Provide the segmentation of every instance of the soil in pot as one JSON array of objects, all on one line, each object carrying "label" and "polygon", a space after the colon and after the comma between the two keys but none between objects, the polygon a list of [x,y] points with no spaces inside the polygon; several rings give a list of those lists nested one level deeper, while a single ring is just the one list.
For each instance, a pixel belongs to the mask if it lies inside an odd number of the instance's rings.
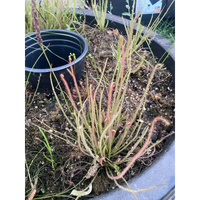
[{"label": "soil in pot", "polygon": [[[34,91],[29,84],[25,96],[27,104],[25,117],[26,119],[26,147],[26,161],[29,167],[29,173],[26,169],[26,196],[31,190],[31,185],[28,177],[30,176],[33,182],[37,179],[37,184],[35,198],[46,196],[50,196],[46,199],[72,199],[72,196],[69,196],[70,192],[63,194],[63,197],[50,197],[52,195],[58,194],[71,188],[81,181],[91,166],[92,159],[81,152],[78,147],[71,147],[67,140],[60,139],[59,137],[66,139],[65,135],[72,136],[76,134],[63,115],[55,98],[46,96],[38,93],[34,96]],[[164,66],[156,71],[146,99],[145,111],[142,118],[144,122],[143,126],[149,125],[156,116],[163,116],[171,122],[170,126],[166,127],[161,123],[157,123],[151,140],[151,144],[163,138],[163,141],[155,147],[145,153],[141,158],[136,161],[134,165],[126,174],[124,178],[127,180],[139,174],[153,163],[153,162],[162,152],[168,140],[166,137],[173,133],[174,119],[174,94],[169,86],[171,79],[171,74]],[[105,76],[106,80],[111,81],[113,70],[116,65],[116,60],[113,55],[112,46],[117,48],[119,39],[119,33],[115,30],[105,29],[103,33],[97,28],[92,28],[86,25],[85,30],[84,37],[91,38],[88,44],[89,48],[85,63],[85,75],[79,83],[79,85],[83,101],[87,94],[85,90],[86,86],[86,75],[90,84],[96,89],[98,82],[98,75],[100,76],[107,58],[108,58]],[[131,75],[128,85],[125,101],[123,107],[131,116],[138,105],[148,81],[152,68],[145,63],[137,73]],[[92,192],[86,197],[79,198],[82,199],[89,199],[92,197],[116,188],[115,183],[108,178],[103,168],[100,169],[92,186]],[[39,130],[37,126],[43,127],[46,131],[44,131],[50,145],[55,163],[55,169],[52,168],[52,164],[45,157],[49,157],[49,153],[44,144],[44,138]],[[154,66],[158,62],[152,56],[150,52],[145,48],[141,47],[138,52],[141,55],[146,54],[144,58]],[[76,187],[77,190],[83,190],[90,183],[91,179],[87,179]],[[69,112],[61,95],[58,95],[62,105],[70,119],[73,120]],[[108,97],[105,93],[102,104],[102,110],[107,110],[107,101]],[[133,66],[137,66],[137,61],[142,61],[139,56],[133,53]],[[75,89],[71,89],[75,101],[78,103],[78,98]],[[123,158],[131,146],[120,153],[120,157]],[[119,166],[122,170],[126,165],[122,164]],[[93,59],[95,60],[97,68],[94,67]],[[134,153],[141,149],[139,145]]]}]

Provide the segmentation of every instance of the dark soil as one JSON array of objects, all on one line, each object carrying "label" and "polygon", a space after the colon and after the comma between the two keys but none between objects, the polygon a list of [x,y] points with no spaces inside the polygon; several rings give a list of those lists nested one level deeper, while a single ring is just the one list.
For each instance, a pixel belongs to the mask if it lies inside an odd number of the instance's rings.
[{"label": "dark soil", "polygon": [[[76,185],[86,174],[90,167],[93,160],[89,157],[84,155],[78,148],[75,141],[73,148],[69,142],[67,136],[75,138],[76,134],[63,115],[56,101],[55,97],[50,98],[43,94],[36,94],[32,102],[30,101],[26,108],[26,139],[25,143],[26,151],[26,160],[29,167],[31,165],[29,172],[33,182],[38,176],[37,189],[35,197],[47,196],[60,193]],[[161,123],[157,123],[152,137],[151,144],[173,132],[174,122],[174,94],[169,86],[171,75],[164,66],[161,69],[157,70],[147,95],[145,109],[142,119],[145,126],[151,123],[155,116],[163,116],[171,122],[170,126],[166,127]],[[113,70],[116,64],[116,60],[113,56],[111,45],[117,48],[119,36],[106,30],[102,33],[97,29],[86,26],[85,37],[90,38],[89,49],[85,63],[85,76],[88,76],[90,85],[91,83],[94,89],[97,85],[98,76],[100,76],[107,58],[108,61],[105,75],[108,81],[111,81]],[[133,115],[146,86],[151,72],[153,68],[145,64],[139,71],[131,75],[125,100],[123,107],[131,117]],[[125,179],[128,180],[142,172],[145,168],[149,167],[164,149],[168,139],[162,140],[164,141],[144,154],[125,175]],[[108,191],[116,187],[114,182],[107,178],[105,171],[102,167],[99,171],[97,176],[92,185],[92,193],[83,199],[88,199],[93,196],[99,195],[100,193]],[[48,139],[52,152],[55,163],[55,169],[52,169],[52,164],[44,156],[50,157],[48,152],[44,144],[44,139],[37,126],[39,126],[45,129],[44,133]],[[144,48],[140,48],[139,52],[142,56],[146,52],[146,58],[154,67],[157,61],[153,61],[151,53]],[[26,102],[34,96],[34,92],[29,85],[26,92]],[[32,190],[26,169],[26,196]],[[84,189],[92,179],[85,180],[75,188],[78,190]],[[60,197],[50,197],[46,199],[72,199],[69,195],[71,191],[69,191],[64,198]],[[102,109],[107,110],[107,96],[106,93],[102,103]],[[61,95],[59,95],[61,103],[68,116],[71,114],[67,111],[65,103]],[[138,56],[133,54],[133,69],[137,62],[141,60]],[[79,84],[85,89],[85,77]],[[120,154],[121,157],[125,156],[130,147]],[[93,57],[99,69],[93,68]],[[123,164],[119,166],[122,169],[126,166]],[[74,100],[78,101],[74,92]],[[72,124],[75,124],[71,116]],[[141,149],[139,145],[137,149]],[[85,94],[83,93],[83,100]],[[64,139],[56,137],[59,136]]]}]

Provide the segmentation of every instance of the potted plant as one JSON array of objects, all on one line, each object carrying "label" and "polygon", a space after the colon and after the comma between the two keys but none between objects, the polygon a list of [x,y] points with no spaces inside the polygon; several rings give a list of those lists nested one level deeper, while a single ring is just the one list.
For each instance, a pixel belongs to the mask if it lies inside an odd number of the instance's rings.
[{"label": "potted plant", "polygon": [[[162,93],[169,91],[170,95],[165,98],[170,97],[173,103],[174,77],[174,53],[170,43],[160,36],[155,36],[140,24],[134,24],[113,15],[105,15],[99,16],[96,11],[82,10],[76,10],[77,15],[85,16],[85,21],[91,25],[95,23],[101,26],[107,25],[110,29],[96,33],[97,27],[87,32],[85,27],[81,32],[87,39],[89,46],[89,53],[86,57],[85,78],[80,81],[76,80],[72,61],[78,58],[71,56],[69,60],[70,69],[66,69],[73,81],[74,87],[70,87],[64,74],[60,74],[60,78],[57,82],[62,81],[66,89],[62,94],[55,94],[55,85],[52,81],[54,74],[50,72],[50,82],[55,98],[48,99],[42,94],[38,94],[36,98],[29,103],[27,107],[29,112],[26,116],[27,139],[33,137],[34,148],[37,153],[31,156],[32,146],[27,141],[27,178],[36,180],[34,185],[32,182],[32,188],[28,190],[27,195],[30,199],[57,198],[74,196],[86,198],[90,198],[91,192],[96,186],[100,185],[98,181],[102,180],[102,185],[109,187],[110,181],[107,185],[99,175],[100,169],[102,177],[106,174],[119,187],[124,190],[115,190],[106,194],[102,194],[95,199],[122,199],[126,195],[127,199],[135,198],[144,199],[161,199],[170,192],[173,193],[174,183],[174,167],[173,104],[167,103]],[[131,167],[139,158],[143,162],[147,156],[152,157],[155,152],[151,148],[162,141],[166,141],[162,146],[163,153],[158,157],[150,167],[127,183],[133,189],[128,189],[118,181],[130,172],[135,173]],[[165,132],[163,138],[160,131],[164,128],[164,124],[156,125],[160,120],[169,125],[169,119],[159,116],[148,122],[145,127],[143,112],[147,109],[152,110],[151,105],[157,105],[161,113],[166,111],[166,107],[170,108],[170,115],[172,124],[169,133]],[[172,75],[170,83],[166,89],[162,84],[157,86],[157,91],[150,90],[147,97],[147,93],[151,87],[151,83],[162,82],[163,72],[158,70],[156,82],[152,82],[154,74],[164,63]],[[54,187],[50,187],[49,182],[52,178],[63,183],[55,186],[64,192],[57,191],[57,194],[50,194]],[[102,41],[111,37],[119,39],[115,46],[111,46],[112,52],[105,48],[106,42],[110,44],[108,40]],[[77,184],[76,173],[86,174]],[[137,135],[136,140],[129,138],[130,131]],[[141,49],[141,44],[149,48],[152,52],[147,53],[146,49]],[[154,62],[156,56],[160,63],[148,68]],[[169,79],[168,72],[164,68],[165,79]],[[134,145],[134,149],[127,148],[122,152],[123,147],[128,147]],[[42,151],[46,160],[40,160]],[[146,55],[152,58],[151,62],[146,60]],[[128,91],[132,100],[126,99]],[[155,187],[159,184],[165,184],[169,181],[168,185]],[[145,89],[139,89],[139,81]],[[133,114],[126,108],[135,109]],[[121,35],[127,33],[127,40]],[[131,101],[136,103],[136,106],[130,104]],[[159,130],[154,134],[154,127]],[[31,171],[31,164],[36,168]],[[46,146],[42,145],[44,137]],[[94,58],[98,58],[98,65]],[[155,189],[145,191],[151,187]],[[103,24],[101,16],[105,19]],[[137,61],[133,55],[137,55]],[[148,142],[155,140],[153,144]],[[84,179],[84,185],[80,184]],[[101,171],[106,170],[104,175]],[[41,171],[46,175],[43,177]],[[133,40],[133,33],[136,39]],[[41,180],[38,184],[39,176]],[[37,161],[38,165],[33,164]],[[134,91],[129,90],[131,87]],[[146,192],[136,193],[140,191]]]}]

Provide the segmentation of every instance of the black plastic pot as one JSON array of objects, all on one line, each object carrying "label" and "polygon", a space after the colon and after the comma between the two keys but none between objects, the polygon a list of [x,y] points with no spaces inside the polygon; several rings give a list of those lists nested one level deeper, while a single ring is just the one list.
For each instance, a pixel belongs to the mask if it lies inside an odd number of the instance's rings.
[{"label": "black plastic pot", "polygon": [[[166,183],[166,185],[160,186],[145,192],[135,193],[139,200],[173,200],[175,196],[175,140],[174,136],[167,139],[165,148],[164,150],[151,166],[147,168],[144,172],[137,176],[132,179],[129,183],[130,187],[135,190],[140,189],[144,189],[153,186]],[[153,40],[150,45],[153,52],[156,57],[160,59],[165,52],[168,52],[172,45],[168,40],[157,34]],[[116,189],[108,193],[103,194],[93,199],[96,200],[125,200],[134,199],[133,195],[129,192],[120,189]],[[171,82],[169,87],[175,92],[175,48],[173,47],[170,53],[168,58],[164,62],[164,63],[168,70],[171,72],[172,76]],[[120,33],[125,33],[123,22],[121,18],[113,15],[107,14],[106,18],[109,22],[108,27],[118,29]],[[86,16],[86,22],[91,25],[96,24],[95,20],[92,10],[77,10],[77,14],[82,14],[83,11]],[[126,23],[130,22],[129,20],[125,20]],[[143,45],[147,47],[146,43]]]},{"label": "black plastic pot", "polygon": [[[130,19],[130,18],[131,17],[127,16],[121,14],[129,11],[128,10],[126,7],[127,3],[126,4],[126,0],[108,0],[108,10],[109,12],[110,10],[113,15],[122,16],[125,18]],[[141,23],[144,25],[146,25],[149,23],[152,16],[153,13],[152,23],[158,16],[160,14],[157,12],[149,12],[151,13],[145,12],[147,13],[143,15]],[[161,10],[162,8],[161,17],[163,16],[163,15],[167,10],[172,2],[172,0],[162,0],[162,5]],[[174,18],[175,16],[175,2],[174,2],[164,17],[165,18]],[[140,1],[147,4],[147,6],[154,6],[155,4],[155,9],[156,7],[155,3],[159,3],[157,2],[161,0],[148,0],[144,1]],[[129,0],[129,5],[131,9],[130,10],[132,9],[133,4],[133,0]],[[91,5],[91,0],[88,0],[89,5]],[[101,1],[102,3],[102,0],[96,0],[97,3]],[[136,1],[135,6],[136,9],[136,6],[139,1]],[[111,9],[111,4],[112,6],[112,11]],[[136,10],[133,11],[136,12]],[[105,3],[105,0],[104,1]]]},{"label": "black plastic pot", "polygon": [[[77,80],[81,78],[83,74],[84,63],[85,61],[85,56],[88,50],[88,45],[84,37],[74,32],[65,30],[53,29],[55,30],[47,30],[41,31],[41,36],[45,47],[48,47],[49,50],[46,50],[47,57],[52,65],[52,68],[56,76],[60,83],[62,88],[64,88],[63,84],[60,80],[60,74],[62,73],[69,84],[69,85],[73,84],[72,78],[66,69],[70,67],[70,65],[68,62],[68,56],[73,52],[76,56],[76,60],[72,62],[74,68],[75,74]],[[39,82],[38,92],[49,94],[53,93],[52,92],[52,87],[50,81],[50,68],[48,63],[43,53],[39,59],[39,57],[43,51],[39,45],[38,45],[36,37],[36,33],[33,33],[25,37],[25,69],[26,77],[28,77],[31,71],[31,74],[28,81],[32,86],[35,90]],[[53,83],[57,94],[59,91],[59,87],[58,89],[57,83],[53,75],[52,76]],[[36,63],[33,69],[32,68],[35,62]],[[36,62],[37,58],[39,60]]]}]

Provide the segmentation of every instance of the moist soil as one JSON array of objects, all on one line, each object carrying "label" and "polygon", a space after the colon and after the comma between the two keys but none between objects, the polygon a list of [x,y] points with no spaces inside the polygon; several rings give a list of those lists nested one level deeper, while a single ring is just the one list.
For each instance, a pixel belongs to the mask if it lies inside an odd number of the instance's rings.
[{"label": "moist soil", "polygon": [[[80,151],[75,140],[72,147],[67,136],[75,137],[76,133],[63,115],[54,96],[50,97],[45,94],[36,93],[28,83],[25,97],[26,101],[25,121],[25,144],[26,162],[29,167],[29,174],[26,169],[26,177],[25,181],[26,187],[26,197],[31,191],[30,175],[33,184],[37,181],[35,198],[54,195],[70,189],[82,180],[91,166],[92,158],[85,155]],[[143,129],[146,125],[150,125],[155,116],[163,116],[172,123],[167,127],[158,122],[155,127],[151,140],[150,145],[163,138],[163,141],[145,153],[124,176],[126,180],[136,176],[148,167],[151,166],[155,159],[159,157],[169,142],[171,137],[174,137],[174,94],[170,87],[171,75],[165,66],[157,70],[154,77],[146,98],[145,110],[142,117],[143,122]],[[93,89],[97,88],[98,81],[107,59],[107,65],[105,71],[105,83],[111,81],[113,72],[117,62],[113,53],[113,46],[116,50],[118,46],[119,35],[118,31],[107,29],[102,32],[97,28],[92,28],[86,25],[83,36],[90,39],[88,44],[89,50],[85,62],[85,76],[80,80],[79,85],[83,101],[87,97],[86,86],[86,76]],[[138,105],[153,69],[150,65],[144,63],[140,69],[130,77],[123,107],[131,117]],[[116,188],[115,183],[107,177],[104,168],[100,168],[92,185],[92,192],[86,197],[79,198],[82,199],[90,199],[93,197]],[[146,48],[141,47],[137,52],[141,56],[145,54],[145,58],[152,66],[156,65],[157,61]],[[42,128],[48,140],[55,163],[53,169],[52,163],[44,157],[50,158],[50,154],[44,144],[45,140],[40,131],[38,125]],[[61,94],[58,94],[59,98],[65,112],[73,124],[75,124],[66,106]],[[92,178],[84,180],[76,188],[78,191],[84,189],[91,182]],[[133,53],[132,58],[133,71],[141,60],[139,56]],[[71,190],[60,197],[49,197],[45,199],[76,199],[69,195]],[[102,104],[102,110],[107,110],[107,104],[108,96],[105,92]],[[75,101],[78,105],[78,99],[75,89],[71,88],[72,93]],[[133,145],[132,145],[120,153],[120,157],[123,158]],[[134,152],[135,155],[141,146],[139,145]],[[127,165],[121,164],[119,169],[122,169]],[[94,60],[97,67],[94,67]],[[106,88],[108,92],[109,84]],[[118,181],[122,184],[124,182]]]}]

